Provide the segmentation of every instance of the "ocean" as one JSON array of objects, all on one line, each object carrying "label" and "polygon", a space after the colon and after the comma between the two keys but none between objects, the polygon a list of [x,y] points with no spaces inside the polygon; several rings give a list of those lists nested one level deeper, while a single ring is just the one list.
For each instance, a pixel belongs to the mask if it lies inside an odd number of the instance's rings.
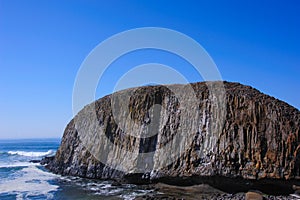
[{"label": "ocean", "polygon": [[105,181],[85,179],[77,177],[70,177],[57,175],[49,172],[42,166],[38,163],[32,163],[31,160],[39,160],[46,156],[50,156],[55,155],[60,143],[60,139],[25,139],[21,140],[0,140],[0,200],[20,200],[27,199],[25,200],[53,199],[57,200],[70,199],[74,200],[85,199],[123,199],[128,200],[155,192],[153,189],[129,184],[117,185],[110,181]]}]

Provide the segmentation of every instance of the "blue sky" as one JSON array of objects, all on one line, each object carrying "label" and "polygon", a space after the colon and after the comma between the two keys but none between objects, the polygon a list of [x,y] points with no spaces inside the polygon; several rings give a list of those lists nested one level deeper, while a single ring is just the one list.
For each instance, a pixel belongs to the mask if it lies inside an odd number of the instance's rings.
[{"label": "blue sky", "polygon": [[[61,137],[65,126],[72,117],[72,91],[77,72],[84,59],[92,49],[102,41],[115,34],[129,29],[148,26],[163,27],[179,31],[191,37],[201,44],[215,61],[224,80],[239,82],[252,86],[265,93],[285,101],[299,109],[300,105],[300,96],[299,92],[300,80],[300,17],[299,13],[300,5],[299,1],[145,1],[52,1],[48,0],[38,1],[29,0],[25,1],[5,0],[0,0],[0,138],[55,137]],[[115,83],[119,77],[133,66],[150,62],[156,62],[173,66],[186,76],[189,81],[193,82],[202,80],[186,62],[169,53],[152,50],[148,50],[140,52],[133,52],[117,60],[99,83],[96,95],[100,97],[111,92]]]}]

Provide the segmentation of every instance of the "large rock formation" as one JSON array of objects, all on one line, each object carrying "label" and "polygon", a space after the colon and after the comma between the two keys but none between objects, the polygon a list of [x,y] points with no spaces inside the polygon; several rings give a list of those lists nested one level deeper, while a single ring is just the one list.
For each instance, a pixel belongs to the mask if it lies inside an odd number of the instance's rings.
[{"label": "large rock formation", "polygon": [[[54,159],[48,162],[47,166],[51,171],[64,175],[71,175],[92,178],[125,180],[135,182],[149,182],[162,181],[175,184],[193,184],[206,182],[224,190],[237,191],[265,186],[276,185],[280,189],[272,188],[274,193],[284,190],[291,190],[291,184],[299,180],[300,172],[300,111],[286,103],[264,94],[253,88],[236,83],[222,82],[203,83],[187,85],[157,86],[148,86],[121,91],[115,94],[117,98],[112,102],[113,96],[108,95],[85,107],[67,126],[59,149]],[[217,110],[223,108],[211,98],[209,87],[224,85],[226,93],[224,106],[225,110]],[[189,85],[194,89],[196,96],[196,106],[191,107],[189,112],[183,112],[183,103],[178,100],[189,101],[189,95],[183,95]],[[130,95],[128,102],[128,111],[115,115],[113,109],[123,107],[122,100],[125,93]],[[175,157],[170,156],[173,152],[161,152],[162,147],[169,145],[168,150],[177,149]],[[184,141],[175,135],[189,135]],[[181,99],[175,95],[176,91],[181,91]],[[126,118],[125,122],[119,122],[120,118]],[[148,134],[149,137],[140,138],[139,136]],[[224,113],[224,120],[218,120]]]}]

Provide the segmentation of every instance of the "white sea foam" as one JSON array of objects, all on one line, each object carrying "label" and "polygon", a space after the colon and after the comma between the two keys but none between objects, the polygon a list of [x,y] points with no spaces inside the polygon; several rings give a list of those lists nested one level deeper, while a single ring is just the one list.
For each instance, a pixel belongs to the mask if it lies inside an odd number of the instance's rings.
[{"label": "white sea foam", "polygon": [[136,190],[136,191],[125,194],[120,195],[120,197],[124,199],[125,200],[132,200],[136,198],[137,197],[142,196],[154,191],[155,190]]},{"label": "white sea foam", "polygon": [[0,193],[4,193],[15,194],[17,195],[17,199],[26,199],[27,196],[36,196],[43,195],[47,198],[51,198],[52,194],[49,192],[53,192],[58,190],[58,186],[48,183],[49,179],[50,180],[60,177],[51,173],[40,170],[37,166],[30,166],[28,167],[23,169],[15,173],[15,178],[13,179],[1,179],[0,182]]},{"label": "white sea foam", "polygon": [[56,152],[52,150],[48,150],[47,152],[34,152],[18,151],[8,151],[8,154],[15,155],[17,155],[29,157],[40,157],[52,155]]},{"label": "white sea foam", "polygon": [[40,165],[39,163],[23,162],[13,162],[9,163],[0,163],[0,168],[7,168],[18,167],[22,167],[35,166]]},{"label": "white sea foam", "polygon": [[138,196],[142,196],[138,194],[134,192],[130,194],[124,194],[119,196],[125,200],[133,200]]}]

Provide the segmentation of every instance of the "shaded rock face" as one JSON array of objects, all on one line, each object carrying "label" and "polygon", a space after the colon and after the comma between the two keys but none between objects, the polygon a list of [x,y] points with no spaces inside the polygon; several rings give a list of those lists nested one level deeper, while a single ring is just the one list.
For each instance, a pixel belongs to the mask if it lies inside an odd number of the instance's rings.
[{"label": "shaded rock face", "polygon": [[[216,120],[219,116],[218,111],[219,107],[209,97],[207,82],[191,84],[197,98],[197,103],[192,112],[182,112],[180,102],[174,93],[176,89],[184,91],[184,85],[174,85],[174,91],[164,86],[149,86],[126,90],[132,90],[132,94],[128,103],[128,113],[121,113],[119,117],[128,117],[136,123],[126,122],[122,125],[118,124],[113,116],[113,107],[121,104],[123,91],[119,92],[119,101],[112,101],[112,95],[108,95],[85,107],[67,126],[59,149],[54,159],[48,163],[48,168],[55,173],[92,178],[131,180],[138,182],[144,180],[157,180],[182,177],[215,177],[237,178],[248,180],[273,179],[280,180],[297,180],[300,175],[300,112],[291,106],[274,98],[261,93],[255,89],[237,83],[221,82],[212,82],[208,84],[215,85],[224,84],[226,95],[224,118],[220,123]],[[177,134],[186,134],[188,130],[189,139],[177,146],[178,142],[173,144],[172,148],[177,149],[180,154],[170,163],[164,161],[169,157],[168,152],[158,154],[160,149],[174,139]],[[91,111],[96,113],[97,127],[90,123]],[[150,132],[154,132],[148,137],[139,138],[135,136]],[[157,127],[145,126],[155,119]],[[183,125],[182,119],[189,119],[183,122],[193,128],[187,129]],[[160,105],[155,113],[151,108],[155,105]],[[105,141],[97,134],[101,133],[106,137]],[[130,153],[130,157],[126,157],[123,150]],[[110,149],[108,143],[113,143],[114,147]],[[141,153],[148,153],[146,157],[140,156]],[[126,170],[115,166],[121,164]],[[116,159],[120,163],[113,163]],[[188,96],[183,97],[188,100]]]}]

